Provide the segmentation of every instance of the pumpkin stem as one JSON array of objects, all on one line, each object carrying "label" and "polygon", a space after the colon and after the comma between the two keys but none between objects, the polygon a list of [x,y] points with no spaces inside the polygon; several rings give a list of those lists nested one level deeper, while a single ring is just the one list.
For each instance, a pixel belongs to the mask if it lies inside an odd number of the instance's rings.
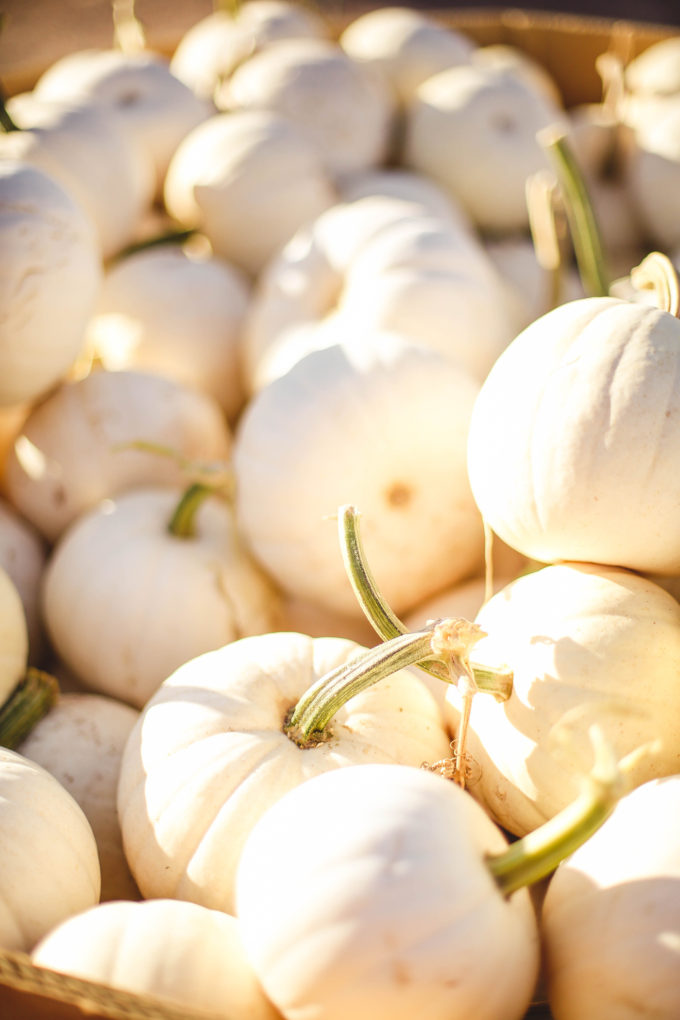
[{"label": "pumpkin stem", "polygon": [[660,252],[655,251],[646,256],[639,265],[631,270],[630,279],[633,286],[640,290],[654,290],[659,307],[675,317],[680,317],[680,285],[677,272],[673,263],[668,256]]},{"label": "pumpkin stem", "polygon": [[114,33],[114,48],[125,54],[132,54],[144,52],[146,45],[145,31],[135,12],[135,0],[112,0],[112,13]]},{"label": "pumpkin stem", "polygon": [[564,130],[555,126],[541,130],[537,137],[553,160],[561,187],[575,255],[582,283],[589,296],[608,296],[610,286],[605,267],[605,260],[599,230],[583,176],[573,155]]},{"label": "pumpkin stem", "polygon": [[554,871],[558,864],[585,842],[603,823],[611,813],[625,789],[625,765],[616,761],[612,748],[605,740],[599,728],[593,725],[589,732],[595,755],[595,760],[590,775],[586,777],[581,794],[569,805],[537,829],[511,844],[503,853],[487,856],[487,865],[503,894],[507,896],[519,888],[533,884]]},{"label": "pumpkin stem", "polygon": [[15,750],[29,734],[37,723],[57,701],[59,693],[58,681],[50,674],[29,666],[24,677],[16,686],[0,709],[0,746]]},{"label": "pumpkin stem", "polygon": [[[366,559],[359,533],[359,514],[355,507],[346,505],[339,508],[338,516],[341,550],[346,571],[354,592],[365,615],[383,641],[388,641],[407,632],[407,628],[394,613],[382,594],[376,583]],[[498,701],[506,701],[512,692],[513,676],[509,670],[482,664],[472,660],[471,665],[476,690],[493,695]],[[416,664],[426,672],[450,683],[452,679],[445,663],[427,658]]]},{"label": "pumpkin stem", "polygon": [[538,263],[548,274],[549,297],[547,302],[548,308],[554,308],[562,304],[564,287],[564,260],[561,242],[564,236],[564,226],[556,206],[556,196],[557,184],[553,175],[548,171],[539,171],[528,178],[526,186],[526,198],[530,231]]},{"label": "pumpkin stem", "polygon": [[113,255],[109,262],[110,266],[124,260],[130,256],[143,251],[170,244],[181,244],[195,236],[197,232],[192,228],[185,229],[174,229],[152,236],[140,241],[132,243]]},{"label": "pumpkin stem", "polygon": [[5,96],[1,89],[0,91],[0,127],[4,133],[8,133],[20,130],[7,110]]},{"label": "pumpkin stem", "polygon": [[191,538],[195,536],[196,530],[196,513],[207,497],[213,494],[215,490],[210,486],[203,483],[193,483],[183,493],[168,523],[167,528],[172,535],[178,538]]},{"label": "pumpkin stem", "polygon": [[301,746],[310,746],[322,739],[325,728],[337,711],[353,697],[398,670],[435,655],[449,671],[452,678],[456,679],[468,671],[467,657],[470,646],[484,634],[478,626],[462,619],[449,619],[430,623],[421,631],[399,635],[367,651],[323,676],[305,692],[295,707],[284,729],[289,737]]}]

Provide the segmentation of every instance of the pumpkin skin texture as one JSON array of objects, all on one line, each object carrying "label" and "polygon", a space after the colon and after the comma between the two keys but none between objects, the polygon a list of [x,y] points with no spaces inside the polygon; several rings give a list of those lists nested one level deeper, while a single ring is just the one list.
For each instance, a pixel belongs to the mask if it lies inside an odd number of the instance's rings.
[{"label": "pumpkin skin texture", "polygon": [[[538,827],[577,797],[582,777],[590,771],[592,756],[587,732],[590,725],[597,722],[619,759],[648,742],[659,740],[658,752],[641,757],[630,774],[635,784],[678,771],[680,738],[680,692],[677,681],[680,666],[680,605],[667,591],[630,571],[587,564],[559,564],[520,577],[490,599],[475,619],[488,636],[475,646],[475,659],[486,662],[501,661],[514,672],[513,693],[503,705],[484,695],[473,699],[467,745],[474,764],[469,790],[508,831],[520,836]],[[448,690],[447,697],[457,704],[456,691]]]},{"label": "pumpkin skin texture", "polygon": [[185,467],[153,450],[134,449],[134,444],[141,441],[176,453],[180,458],[205,464],[226,460],[231,450],[231,433],[218,403],[212,398],[178,382],[147,372],[127,370],[116,372],[96,371],[81,379],[63,384],[32,409],[7,460],[5,486],[8,499],[52,544],[72,521],[104,499],[140,485],[184,485],[191,478]]},{"label": "pumpkin skin texture", "polygon": [[274,585],[244,549],[234,526],[230,508],[220,499],[206,499],[196,511],[194,536],[176,536],[167,529],[183,491],[172,488],[139,488],[123,494],[80,517],[60,539],[48,563],[43,580],[43,616],[52,644],[61,659],[87,687],[142,708],[170,673],[187,660],[243,636],[273,629],[278,623],[278,600]]},{"label": "pumpkin skin texture", "polygon": [[518,1020],[527,1010],[538,972],[538,942],[535,915],[526,889],[504,899],[484,863],[484,855],[504,851],[507,840],[479,807],[460,787],[426,771],[405,766],[368,764],[315,777],[284,796],[257,824],[244,848],[237,879],[237,906],[245,948],[266,992],[288,1020],[339,1020],[390,1017],[394,1020],[449,1020],[453,1017],[474,1017],[478,1020]]},{"label": "pumpkin skin texture", "polygon": [[361,509],[366,553],[386,597],[396,613],[405,612],[423,598],[482,567],[483,533],[481,518],[469,492],[465,463],[468,421],[479,386],[471,375],[442,355],[391,333],[368,332],[342,344],[337,343],[302,357],[288,372],[262,388],[246,407],[235,436],[233,461],[236,478],[237,518],[244,537],[256,558],[286,593],[356,617],[362,612],[343,568],[335,526],[327,519],[350,498]]},{"label": "pumpkin skin texture", "polygon": [[57,180],[38,168],[17,160],[3,160],[0,169],[0,239],[2,250],[0,269],[0,300],[4,310],[0,330],[0,408],[11,408],[25,402],[29,404],[46,393],[66,375],[81,351],[86,324],[94,309],[102,275],[99,252],[93,228],[85,212]]},{"label": "pumpkin skin texture", "polygon": [[143,903],[122,901],[98,905],[64,922],[48,934],[34,949],[31,959],[35,965],[140,994],[150,995],[194,1009],[210,1010],[234,1020],[275,1020],[279,1015],[264,995],[245,957],[241,942],[238,921],[233,916],[175,900],[153,900]]},{"label": "pumpkin skin texture", "polygon": [[30,951],[40,938],[62,920],[97,903],[100,891],[100,871],[95,838],[84,814],[74,799],[56,779],[41,767],[16,752],[0,747],[0,947],[11,950]]},{"label": "pumpkin skin texture", "polygon": [[545,953],[548,996],[554,1020],[636,1020],[641,1016],[662,1020],[675,1020],[680,1014],[680,847],[678,820],[680,813],[680,773],[639,786],[618,803],[612,815],[591,839],[559,866],[550,881],[541,914],[541,930]]},{"label": "pumpkin skin texture", "polygon": [[97,843],[101,874],[101,900],[136,899],[140,897],[125,860],[116,809],[116,794],[122,750],[139,715],[133,708],[114,699],[93,693],[62,693],[48,713],[39,720],[18,748],[19,753],[33,761],[55,776],[81,807],[90,824]]},{"label": "pumpkin skin texture", "polygon": [[610,564],[644,572],[677,573],[680,568],[680,471],[680,320],[650,305],[611,298],[585,298],[561,306],[532,323],[502,353],[481,388],[471,419],[468,449],[469,477],[476,501],[489,526],[512,547],[540,562],[567,560]]},{"label": "pumpkin skin texture", "polygon": [[185,899],[232,913],[234,873],[248,832],[267,807],[289,789],[318,772],[367,761],[399,761],[417,766],[449,754],[449,738],[443,727],[439,709],[427,688],[404,670],[351,699],[331,720],[329,739],[303,750],[282,731],[288,712],[314,681],[362,650],[353,641],[280,632],[246,638],[187,662],[168,678],[147,705],[129,739],[122,760],[117,803],[126,855],[143,896]]},{"label": "pumpkin skin texture", "polygon": [[28,654],[28,632],[24,607],[16,585],[6,570],[0,566],[0,705],[2,705],[22,678],[26,670]]}]

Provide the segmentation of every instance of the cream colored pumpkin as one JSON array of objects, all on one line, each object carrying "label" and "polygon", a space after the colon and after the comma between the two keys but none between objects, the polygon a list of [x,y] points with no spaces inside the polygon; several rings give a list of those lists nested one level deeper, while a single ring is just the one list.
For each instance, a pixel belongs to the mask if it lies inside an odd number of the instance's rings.
[{"label": "cream colored pumpkin", "polygon": [[469,495],[465,460],[468,420],[479,387],[470,375],[441,354],[391,333],[369,333],[306,355],[285,374],[260,390],[247,406],[235,437],[233,462],[236,479],[236,508],[240,529],[254,555],[285,593],[316,602],[327,609],[357,615],[361,612],[343,568],[336,531],[329,519],[349,498],[361,508],[367,553],[387,598],[397,613],[405,612],[423,598],[481,567],[484,538],[481,518]]},{"label": "cream colored pumpkin", "polygon": [[278,623],[278,599],[274,586],[246,552],[235,529],[230,508],[222,499],[209,498],[196,509],[194,535],[173,534],[168,528],[183,491],[173,488],[135,488],[81,515],[62,536],[47,564],[41,593],[45,625],[55,651],[80,681],[90,688],[141,708],[173,670],[189,659],[244,636],[273,629]]},{"label": "cream colored pumpkin", "polygon": [[[155,374],[129,370],[116,372],[98,371],[76,381],[64,383],[31,411],[6,464],[5,487],[9,501],[52,543],[77,516],[107,497],[141,484],[183,485],[198,468],[227,460],[231,447],[231,434],[221,409],[214,399],[187,386]],[[134,448],[139,444],[149,443],[152,449]]]},{"label": "cream colored pumpkin", "polygon": [[100,890],[100,875],[96,841],[85,815],[73,798],[56,779],[41,767],[16,752],[0,747],[0,947],[11,950],[30,951],[40,938],[61,921],[97,903]]},{"label": "cream colored pumpkin", "polygon": [[669,313],[647,305],[614,298],[584,298],[557,308],[529,325],[500,356],[479,392],[470,427],[468,462],[473,495],[491,529],[510,545],[537,561],[579,560],[618,565],[645,572],[677,573],[680,568],[680,529],[677,524],[680,487],[680,321]]},{"label": "cream colored pumpkin", "polygon": [[312,219],[335,202],[336,194],[313,143],[287,118],[267,110],[242,110],[211,117],[188,134],[174,154],[165,180],[164,201],[167,209],[178,222],[189,228],[200,228],[207,236],[215,253],[240,267],[251,276],[257,276],[266,262],[283,246],[302,224]]},{"label": "cream colored pumpkin", "polygon": [[58,700],[38,722],[17,748],[19,753],[41,766],[61,783],[82,809],[91,826],[97,845],[101,876],[101,900],[140,898],[124,856],[116,808],[116,795],[122,750],[139,715],[134,709],[116,700],[91,693],[60,693]]},{"label": "cream colored pumpkin", "polygon": [[7,698],[22,678],[26,670],[28,654],[28,634],[25,611],[18,589],[6,569],[0,567],[0,705],[4,704]]},{"label": "cream colored pumpkin", "polygon": [[266,991],[288,1020],[316,1016],[331,1020],[390,1018],[394,1020],[470,1018],[481,1020],[518,1020],[526,1014],[537,977],[539,946],[535,914],[526,888],[504,898],[486,867],[486,857],[504,851],[507,839],[473,800],[456,785],[424,770],[384,764],[369,764],[316,776],[285,795],[258,822],[244,848],[237,879],[237,908],[246,950]]},{"label": "cream colored pumpkin", "polygon": [[223,80],[227,78],[243,60],[279,39],[305,37],[328,37],[329,27],[321,12],[291,0],[249,0],[230,9],[220,7],[198,20],[184,33],[173,54],[170,66],[173,74],[188,85],[199,95],[212,98]]},{"label": "cream colored pumpkin", "polygon": [[81,207],[94,226],[101,256],[108,259],[134,240],[140,220],[151,202],[153,191],[153,170],[150,162],[131,142],[116,112],[88,104],[59,103],[40,99],[31,92],[8,100],[8,111],[20,129],[0,136],[0,154],[13,160],[28,162],[53,176]]},{"label": "cream colored pumpkin", "polygon": [[214,396],[230,421],[234,422],[245,400],[239,361],[242,329],[250,298],[249,283],[242,272],[224,260],[206,255],[199,255],[174,245],[140,251],[116,263],[106,273],[96,307],[88,325],[86,336],[88,347],[104,367],[111,370],[134,369],[162,374]]},{"label": "cream colored pumpkin", "polygon": [[361,653],[362,647],[351,641],[283,632],[246,638],[187,662],[168,678],[147,705],[129,739],[123,756],[118,796],[118,807],[127,859],[144,896],[186,899],[214,908],[233,911],[233,881],[243,845],[256,820],[281,794],[319,772],[369,761],[402,762],[416,766],[446,756],[450,745],[438,708],[428,689],[406,670],[397,673],[351,699],[331,720],[326,739],[302,749],[283,730],[289,711],[317,679]]},{"label": "cream colored pumpkin", "polygon": [[541,913],[541,931],[545,954],[546,983],[551,1011],[556,1020],[628,1020],[645,1015],[660,1020],[674,1020],[680,1013],[680,896],[680,841],[677,821],[680,814],[680,773],[641,785],[621,800],[600,830],[558,867],[549,884]]},{"label": "cream colored pumpkin", "polygon": [[28,163],[5,159],[0,164],[0,237],[3,253],[0,268],[0,292],[3,314],[0,330],[0,407],[10,409],[28,404],[44,394],[67,374],[83,348],[86,323],[94,309],[102,277],[99,252],[92,224],[83,210],[55,178]]},{"label": "cream colored pumpkin", "polygon": [[244,61],[233,73],[217,97],[217,105],[224,110],[239,111],[266,110],[286,119],[311,143],[332,180],[339,181],[346,174],[384,164],[391,146],[391,135],[395,113],[395,101],[382,77],[372,68],[360,61],[352,59],[338,44],[327,39],[308,37],[276,41]]},{"label": "cream colored pumpkin", "polygon": [[[680,668],[680,605],[671,595],[652,582],[631,571],[588,564],[562,564],[549,566],[519,578],[488,600],[475,619],[488,636],[474,648],[477,661],[503,663],[513,671],[513,692],[502,705],[489,697],[474,697],[467,745],[475,770],[468,788],[509,832],[522,835],[552,817],[575,797],[582,776],[588,773],[592,756],[586,731],[593,722],[600,726],[618,759],[649,742],[658,741],[655,752],[641,758],[630,776],[634,784],[677,771],[680,730],[680,690],[677,679]],[[456,690],[450,689],[446,695],[457,704]]]},{"label": "cream colored pumpkin", "polygon": [[21,599],[28,636],[28,657],[31,664],[37,665],[41,662],[44,649],[43,625],[39,602],[40,587],[47,557],[46,543],[35,528],[5,499],[0,496],[0,565],[6,571],[13,582]]},{"label": "cream colored pumpkin", "polygon": [[273,1020],[280,1015],[265,997],[243,950],[238,920],[230,915],[181,901],[159,899],[141,903],[122,901],[98,905],[58,925],[41,940],[32,953],[34,965],[158,999],[193,1010],[207,1010],[234,1020]]},{"label": "cream colored pumpkin", "polygon": [[45,70],[36,83],[34,93],[39,99],[54,102],[75,102],[94,105],[104,110],[113,108],[119,115],[121,125],[133,144],[153,167],[155,194],[160,198],[169,162],[181,140],[196,126],[215,112],[214,104],[198,96],[172,73],[167,59],[154,51],[127,52],[120,49],[91,49],[73,51],[56,60]]},{"label": "cream colored pumpkin", "polygon": [[420,84],[437,72],[469,61],[476,45],[468,36],[451,28],[428,13],[406,7],[388,6],[363,12],[352,18],[339,37],[340,46],[354,59],[378,68],[386,78],[402,106],[407,107]]},{"label": "cream colored pumpkin", "polygon": [[563,120],[563,111],[546,94],[512,72],[488,66],[465,64],[440,71],[419,86],[406,118],[402,163],[429,175],[452,192],[482,231],[501,234],[527,229],[528,221],[525,188],[528,177],[547,166],[547,158],[535,136],[541,129]]}]

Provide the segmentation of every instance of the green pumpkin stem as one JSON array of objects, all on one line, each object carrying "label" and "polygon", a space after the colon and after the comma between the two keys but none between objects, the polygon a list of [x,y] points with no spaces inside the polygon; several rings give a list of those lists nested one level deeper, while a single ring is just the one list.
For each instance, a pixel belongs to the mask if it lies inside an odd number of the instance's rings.
[{"label": "green pumpkin stem", "polygon": [[196,531],[196,516],[199,509],[207,497],[213,495],[215,491],[213,487],[199,482],[190,485],[184,492],[175,508],[167,526],[169,533],[178,538],[194,538]]},{"label": "green pumpkin stem", "polygon": [[[383,641],[388,641],[402,634],[407,633],[407,629],[394,613],[382,594],[373,576],[365,556],[359,532],[359,513],[352,505],[346,505],[339,508],[338,515],[340,542],[345,569],[358,601],[365,615]],[[513,676],[509,669],[479,664],[473,657],[471,665],[477,690],[493,695],[498,701],[506,701],[512,692]],[[446,664],[435,659],[426,659],[416,664],[424,671],[449,683],[452,679]]]},{"label": "green pumpkin stem", "polygon": [[539,131],[538,139],[552,158],[561,187],[575,255],[580,276],[586,293],[590,296],[608,296],[610,287],[599,229],[584,179],[567,139],[565,132],[556,126]]},{"label": "green pumpkin stem", "polygon": [[0,709],[0,746],[15,750],[30,733],[39,720],[44,717],[56,702],[59,695],[58,681],[51,675],[35,668],[29,667],[24,677],[17,685]]},{"label": "green pumpkin stem", "polygon": [[655,251],[647,255],[640,264],[631,270],[630,279],[633,286],[640,290],[654,290],[658,306],[676,318],[680,317],[680,285],[676,268],[670,258],[663,253]]},{"label": "green pumpkin stem", "polygon": [[569,805],[537,829],[513,843],[502,853],[488,856],[486,863],[503,894],[507,896],[518,889],[533,884],[553,872],[559,863],[581,846],[608,818],[625,789],[623,765],[616,762],[612,749],[605,741],[597,727],[592,727],[590,732],[595,754],[595,762],[590,775],[586,777],[581,794]]}]

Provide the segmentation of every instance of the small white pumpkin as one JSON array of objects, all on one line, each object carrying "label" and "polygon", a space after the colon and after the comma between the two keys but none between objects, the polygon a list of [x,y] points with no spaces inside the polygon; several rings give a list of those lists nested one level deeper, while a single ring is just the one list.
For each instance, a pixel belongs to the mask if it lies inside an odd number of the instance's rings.
[{"label": "small white pumpkin", "polygon": [[21,599],[28,635],[28,662],[36,666],[41,660],[44,646],[43,624],[39,602],[39,593],[47,557],[46,543],[36,529],[4,498],[0,496],[0,565],[12,580]]},{"label": "small white pumpkin", "polygon": [[83,348],[86,324],[94,309],[102,277],[99,250],[92,225],[85,212],[54,177],[26,162],[4,159],[0,164],[0,236],[3,254],[0,266],[0,291],[3,313],[0,329],[0,408],[12,408],[27,404],[42,396],[68,373]]},{"label": "small white pumpkin", "polygon": [[184,493],[176,487],[160,488],[136,487],[82,514],[62,535],[47,564],[42,587],[42,603],[45,625],[55,652],[85,686],[141,708],[170,673],[187,660],[239,638],[273,629],[278,623],[278,598],[274,586],[245,550],[236,531],[230,507],[217,497],[207,498],[190,511],[192,531],[172,530],[173,516]]},{"label": "small white pumpkin", "polygon": [[436,73],[419,87],[406,119],[402,163],[428,175],[453,193],[481,231],[501,234],[528,228],[528,217],[525,192],[527,178],[548,164],[546,156],[535,136],[539,130],[563,120],[563,111],[540,91],[512,72],[490,66],[464,64]]},{"label": "small white pumpkin", "polygon": [[255,556],[284,592],[354,616],[361,612],[343,568],[335,530],[328,518],[351,497],[361,507],[368,555],[394,612],[405,612],[423,598],[480,568],[483,551],[482,520],[469,494],[465,461],[468,421],[479,386],[469,373],[441,354],[391,333],[367,333],[342,344],[336,343],[302,357],[286,373],[262,388],[246,407],[235,436],[233,456],[239,528]]},{"label": "small white pumpkin", "polygon": [[164,197],[166,208],[175,219],[188,228],[200,228],[208,238],[215,253],[240,267],[250,275],[257,276],[266,262],[283,246],[303,223],[311,220],[335,202],[336,194],[316,148],[290,120],[269,110],[241,110],[212,117],[189,133],[177,148],[166,174]]},{"label": "small white pumpkin", "polygon": [[8,100],[8,111],[20,129],[0,136],[0,154],[14,160],[24,161],[45,171],[58,180],[90,218],[95,228],[101,256],[108,259],[134,240],[140,219],[150,204],[153,192],[153,173],[151,163],[133,144],[121,124],[119,115],[112,109],[105,109],[92,105],[41,100],[31,92]]},{"label": "small white pumpkin", "polygon": [[116,795],[122,750],[139,715],[134,709],[116,700],[91,693],[61,693],[55,703],[16,748],[21,755],[35,762],[56,778],[81,807],[92,828],[97,845],[101,876],[100,900],[137,899],[139,895],[124,856],[116,808]]},{"label": "small white pumpkin", "polygon": [[234,1020],[276,1020],[280,1015],[265,997],[243,950],[238,921],[233,916],[185,902],[157,899],[144,902],[117,901],[97,905],[59,924],[42,939],[31,954],[32,962],[37,966],[180,1005],[192,1010],[206,1010]]},{"label": "small white pumpkin", "polygon": [[235,420],[245,401],[240,369],[241,334],[250,299],[249,283],[241,271],[224,260],[170,244],[140,251],[114,264],[106,273],[96,307],[87,327],[86,338],[88,347],[103,366],[109,370],[134,369],[162,374],[214,396],[231,422]]},{"label": "small white pumpkin", "polygon": [[420,84],[435,73],[468,61],[477,45],[466,35],[451,28],[428,13],[406,7],[388,6],[364,12],[353,18],[339,37],[340,46],[354,59],[378,68],[386,78],[402,106],[407,107]]},{"label": "small white pumpkin", "polygon": [[630,1020],[647,1015],[658,1020],[674,1020],[680,1013],[680,895],[680,845],[678,823],[680,812],[680,773],[642,785],[621,799],[601,829],[557,868],[548,886],[541,913],[541,932],[545,955],[546,983],[551,1012],[556,1020]]},{"label": "small white pumpkin", "polygon": [[[591,751],[585,732],[591,723],[597,722],[619,759],[650,741],[658,741],[657,753],[640,758],[631,772],[631,781],[637,784],[677,771],[680,730],[680,690],[676,681],[680,667],[680,605],[668,592],[632,571],[589,564],[564,563],[543,568],[518,578],[487,601],[474,620],[487,635],[475,648],[475,658],[483,662],[504,662],[513,672],[513,694],[502,704],[489,697],[473,698],[467,747],[474,765],[469,789],[507,830],[522,836],[553,816],[575,796],[581,776],[588,771]],[[458,699],[454,688],[446,691],[456,707]]]},{"label": "small white pumpkin", "polygon": [[26,670],[28,655],[28,633],[25,613],[20,595],[14,582],[7,571],[0,566],[0,705],[4,704],[8,697],[22,678]]},{"label": "small white pumpkin", "polygon": [[127,52],[120,49],[100,50],[90,49],[71,52],[55,61],[45,70],[36,83],[34,93],[39,99],[60,102],[79,102],[117,111],[121,124],[133,143],[153,166],[155,195],[161,197],[164,179],[171,157],[183,137],[215,111],[214,105],[198,96],[172,73],[167,59],[153,51]]},{"label": "small white pumpkin", "polygon": [[374,69],[351,57],[336,43],[326,39],[309,37],[281,40],[270,45],[244,62],[234,71],[217,101],[222,109],[237,111],[267,110],[285,118],[313,145],[331,179],[338,182],[345,174],[380,165],[385,162],[391,146],[395,101],[382,77]]},{"label": "small white pumpkin", "polygon": [[213,98],[221,84],[243,60],[279,39],[305,37],[328,37],[329,28],[320,11],[291,0],[250,0],[230,9],[221,7],[195,22],[182,36],[173,54],[170,65],[172,72],[202,97]]},{"label": "small white pumpkin", "polygon": [[526,1014],[537,978],[539,947],[536,917],[527,891],[521,888],[506,898],[496,886],[484,859],[504,851],[507,839],[482,810],[459,786],[427,771],[402,765],[366,764],[316,776],[283,796],[258,822],[245,845],[237,877],[237,909],[245,947],[266,992],[288,1020],[317,1016],[329,1020],[426,1017],[430,1020],[471,1017],[481,1020],[518,1020]]},{"label": "small white pumpkin", "polygon": [[398,762],[418,766],[424,761],[435,761],[449,754],[449,737],[442,724],[439,708],[427,688],[406,669],[396,673],[352,698],[334,715],[323,739],[302,748],[286,733],[286,717],[317,679],[356,658],[365,649],[351,641],[280,632],[245,638],[185,663],[166,680],[146,706],[125,747],[118,790],[118,808],[127,860],[144,896],[186,899],[217,909],[232,911],[234,878],[243,845],[258,817],[285,792],[316,773],[369,761]]},{"label": "small white pumpkin", "polygon": [[[223,413],[214,398],[160,375],[130,370],[116,372],[96,371],[83,378],[62,384],[32,410],[6,461],[5,488],[9,501],[51,542],[83,511],[107,497],[140,484],[183,485],[200,466],[226,461],[231,449],[231,434]],[[138,443],[148,443],[152,449],[134,448]]]},{"label": "small white pumpkin", "polygon": [[572,301],[547,313],[530,325],[502,352],[481,388],[470,424],[468,464],[471,486],[481,512],[494,532],[511,546],[537,561],[578,560],[618,565],[645,572],[676,573],[680,570],[680,530],[677,525],[680,500],[680,321],[668,312],[645,304],[605,297]]},{"label": "small white pumpkin", "polygon": [[44,769],[16,752],[0,747],[0,948],[27,952],[52,928],[66,918],[96,904],[100,894],[100,873],[96,842],[90,826],[81,808],[61,784]]}]

